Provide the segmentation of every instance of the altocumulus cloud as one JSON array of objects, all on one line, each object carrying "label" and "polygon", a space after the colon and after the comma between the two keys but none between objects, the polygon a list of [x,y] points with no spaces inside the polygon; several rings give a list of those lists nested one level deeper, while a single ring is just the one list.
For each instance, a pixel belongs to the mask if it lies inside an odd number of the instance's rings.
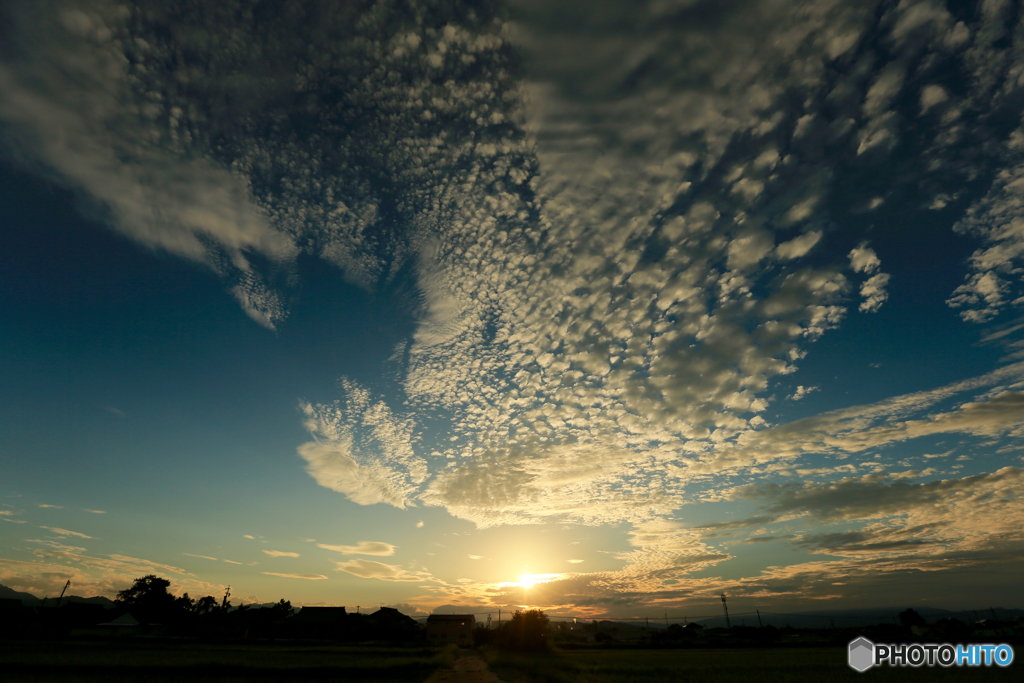
[{"label": "altocumulus cloud", "polygon": [[[601,591],[659,591],[668,580],[728,559],[706,530],[688,528],[675,518],[690,503],[731,496],[763,505],[772,525],[787,517],[870,522],[857,536],[837,529],[799,536],[802,547],[868,554],[913,551],[917,568],[956,548],[977,559],[993,540],[956,521],[957,514],[1004,530],[1016,475],[1006,471],[913,484],[852,462],[875,449],[928,436],[1021,439],[1023,373],[1017,364],[967,381],[776,425],[769,424],[775,384],[796,371],[813,343],[852,316],[880,311],[895,280],[840,206],[880,212],[893,203],[888,192],[912,192],[936,210],[953,204],[964,186],[981,178],[991,185],[967,207],[955,230],[980,240],[948,302],[968,321],[989,321],[1022,299],[1024,123],[997,113],[1019,99],[1023,59],[1011,3],[987,2],[975,16],[959,19],[940,3],[751,1],[737,12],[727,4],[595,1],[568,15],[539,0],[516,2],[516,21],[455,2],[432,23],[385,7],[296,1],[268,19],[279,38],[269,42],[242,2],[205,6],[96,2],[12,3],[18,61],[0,63],[0,116],[22,158],[78,191],[84,205],[131,239],[210,267],[249,317],[271,329],[286,324],[289,283],[301,253],[324,259],[349,281],[372,291],[407,273],[418,289],[416,326],[399,355],[402,398],[345,378],[338,401],[300,404],[310,441],[297,450],[311,477],[359,504],[434,505],[482,527],[547,520],[630,525],[624,570],[597,579],[575,576],[544,585],[594,605]],[[340,572],[393,581],[430,581],[428,574],[368,560],[337,562]],[[783,590],[802,576],[835,578],[843,568],[827,563],[764,572],[765,590]],[[736,488],[734,479],[819,471],[825,458],[836,480]],[[174,35],[211,35],[193,46],[199,68],[178,59]],[[307,122],[293,136],[270,136],[274,123],[295,116]],[[366,544],[379,552],[322,548],[355,554],[390,555],[394,546]],[[255,53],[279,68],[257,79]],[[424,444],[439,414],[447,418],[439,436]],[[978,87],[944,88],[950,73]]]}]

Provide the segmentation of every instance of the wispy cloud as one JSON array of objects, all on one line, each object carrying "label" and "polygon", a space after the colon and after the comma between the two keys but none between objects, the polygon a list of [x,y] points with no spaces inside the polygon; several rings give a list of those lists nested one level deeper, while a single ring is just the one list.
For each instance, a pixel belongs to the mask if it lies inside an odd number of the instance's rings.
[{"label": "wispy cloud", "polygon": [[292,574],[268,572],[262,572],[263,575],[297,579],[314,580],[324,580],[328,578],[327,576],[318,574]]},{"label": "wispy cloud", "polygon": [[86,539],[91,539],[94,538],[82,533],[54,527],[44,526],[40,526],[40,528],[46,529],[61,536],[68,536]]},{"label": "wispy cloud", "polygon": [[64,507],[60,505],[48,504],[39,504],[38,507],[43,508],[48,508],[61,509]]},{"label": "wispy cloud", "polygon": [[336,569],[363,578],[370,578],[394,582],[419,582],[436,580],[428,572],[407,570],[395,565],[391,565],[369,560],[350,560],[336,563]]},{"label": "wispy cloud", "polygon": [[396,546],[383,542],[361,541],[356,545],[332,545],[317,543],[318,547],[328,550],[344,554],[353,555],[351,554],[380,556],[389,556],[394,555]]},{"label": "wispy cloud", "polygon": [[207,556],[188,553],[181,553],[186,556],[209,560],[216,561],[218,558]]},{"label": "wispy cloud", "polygon": [[113,598],[118,591],[130,586],[135,578],[149,574],[170,577],[174,592],[188,591],[193,594],[218,594],[223,588],[195,578],[179,567],[144,559],[117,554],[102,556],[85,555],[82,549],[57,543],[42,541],[45,545],[32,551],[35,559],[26,561],[0,558],[0,583],[39,594],[57,594],[69,578],[78,591],[85,595],[99,595]]},{"label": "wispy cloud", "polygon": [[273,557],[285,557],[296,558],[300,556],[299,553],[285,551],[269,550],[264,550],[262,552],[267,555]]}]

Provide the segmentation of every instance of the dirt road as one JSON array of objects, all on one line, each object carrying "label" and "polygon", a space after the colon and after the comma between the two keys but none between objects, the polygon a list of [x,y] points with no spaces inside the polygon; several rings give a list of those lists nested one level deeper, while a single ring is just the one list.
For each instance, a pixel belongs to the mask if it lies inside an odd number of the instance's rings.
[{"label": "dirt road", "polygon": [[488,669],[487,665],[478,652],[474,650],[460,650],[453,668],[448,670],[439,672],[429,679],[429,683],[502,683],[500,679]]}]

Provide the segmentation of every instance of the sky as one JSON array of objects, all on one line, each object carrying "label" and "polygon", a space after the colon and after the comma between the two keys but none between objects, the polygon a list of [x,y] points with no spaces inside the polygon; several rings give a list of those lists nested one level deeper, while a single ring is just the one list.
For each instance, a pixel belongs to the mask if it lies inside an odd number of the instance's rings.
[{"label": "sky", "polygon": [[624,617],[713,611],[722,592],[734,610],[799,611],[917,605],[953,609],[1024,606],[1019,574],[1024,538],[1024,12],[1012,1],[723,0],[303,1],[9,0],[0,5],[0,585],[37,594],[113,595],[150,572],[194,597],[231,591],[233,601],[397,607],[410,614],[537,607],[551,614]]}]

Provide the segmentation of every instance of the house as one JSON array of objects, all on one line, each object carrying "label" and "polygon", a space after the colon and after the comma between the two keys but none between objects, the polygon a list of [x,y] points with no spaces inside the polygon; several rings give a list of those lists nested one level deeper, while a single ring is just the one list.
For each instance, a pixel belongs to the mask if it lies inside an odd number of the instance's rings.
[{"label": "house", "polygon": [[432,614],[428,617],[426,627],[426,636],[428,644],[437,645],[452,643],[462,646],[472,646],[474,642],[475,615],[459,615],[455,614],[447,615]]},{"label": "house", "polygon": [[288,619],[289,629],[294,637],[321,639],[340,639],[345,638],[351,629],[345,607],[304,606],[296,615]]},{"label": "house", "polygon": [[145,626],[130,613],[126,612],[112,621],[96,624],[97,633],[109,637],[126,637],[143,635]]},{"label": "house", "polygon": [[415,620],[394,608],[382,607],[378,611],[368,615],[367,620],[371,625],[372,629],[378,637],[394,639],[410,639],[419,637],[421,633],[421,627]]}]

